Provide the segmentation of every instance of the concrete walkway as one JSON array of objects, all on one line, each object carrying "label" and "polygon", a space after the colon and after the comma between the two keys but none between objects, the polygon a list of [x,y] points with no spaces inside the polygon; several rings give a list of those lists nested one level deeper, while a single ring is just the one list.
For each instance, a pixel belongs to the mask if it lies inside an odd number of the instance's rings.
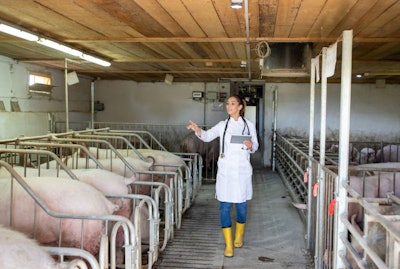
[{"label": "concrete walkway", "polygon": [[[204,184],[198,194],[193,205],[184,215],[181,229],[175,231],[175,238],[170,242],[165,251],[161,253],[158,262],[152,268],[194,268],[217,269],[253,269],[264,268],[279,269],[284,268],[303,269],[314,268],[311,257],[305,247],[305,228],[296,209],[292,206],[290,198],[278,174],[264,168],[254,168],[253,185],[254,195],[248,206],[248,216],[243,247],[235,250],[234,258],[227,258],[222,255],[225,245],[219,222],[219,204],[214,198],[215,184]],[[232,209],[232,219],[234,220],[234,209]]]}]

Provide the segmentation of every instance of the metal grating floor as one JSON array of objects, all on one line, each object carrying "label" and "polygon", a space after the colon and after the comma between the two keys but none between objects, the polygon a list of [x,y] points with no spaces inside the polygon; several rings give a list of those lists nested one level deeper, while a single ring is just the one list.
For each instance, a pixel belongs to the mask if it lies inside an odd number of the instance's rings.
[{"label": "metal grating floor", "polygon": [[153,267],[157,269],[169,268],[180,269],[191,268],[201,268],[220,269],[223,262],[223,257],[222,246],[220,240],[221,233],[219,221],[219,212],[218,203],[214,196],[214,191],[206,191],[212,186],[203,185],[203,189],[199,193],[190,209],[186,211],[183,217],[181,229],[175,231],[175,238],[169,242],[165,250],[161,253],[157,262]]},{"label": "metal grating floor", "polygon": [[[244,246],[239,249],[234,248],[234,258],[224,258],[223,253],[225,245],[219,222],[219,202],[214,198],[215,192],[215,184],[203,184],[191,208],[184,213],[181,230],[175,230],[175,238],[169,242],[166,248],[160,255],[158,260],[152,268],[159,269],[170,268],[179,269],[193,268],[214,269],[283,269],[287,268],[294,269],[307,269],[314,268],[311,258],[305,246],[304,232],[304,225],[297,210],[292,204],[287,190],[278,174],[269,169],[256,167],[253,173],[253,199],[249,202],[248,213],[248,220],[244,240]],[[232,218],[234,221],[234,209],[232,209]]]}]

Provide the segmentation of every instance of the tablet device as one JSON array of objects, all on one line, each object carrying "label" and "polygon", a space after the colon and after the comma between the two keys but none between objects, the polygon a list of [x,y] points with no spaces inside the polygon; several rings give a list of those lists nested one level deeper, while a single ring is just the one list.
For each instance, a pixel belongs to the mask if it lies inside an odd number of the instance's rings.
[{"label": "tablet device", "polygon": [[241,144],[243,144],[243,141],[247,140],[251,140],[251,136],[249,135],[232,135],[230,143]]}]

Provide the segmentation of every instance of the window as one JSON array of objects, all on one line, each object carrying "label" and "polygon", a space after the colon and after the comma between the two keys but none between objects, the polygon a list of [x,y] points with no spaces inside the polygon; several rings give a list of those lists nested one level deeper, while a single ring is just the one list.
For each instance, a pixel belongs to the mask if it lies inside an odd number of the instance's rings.
[{"label": "window", "polygon": [[40,73],[30,72],[29,77],[29,86],[33,85],[34,84],[40,84],[51,85],[51,76],[48,74]]},{"label": "window", "polygon": [[40,73],[30,72],[29,77],[29,94],[40,95],[46,95],[50,96],[52,93],[52,88],[54,87],[51,83],[51,75],[49,74]]}]

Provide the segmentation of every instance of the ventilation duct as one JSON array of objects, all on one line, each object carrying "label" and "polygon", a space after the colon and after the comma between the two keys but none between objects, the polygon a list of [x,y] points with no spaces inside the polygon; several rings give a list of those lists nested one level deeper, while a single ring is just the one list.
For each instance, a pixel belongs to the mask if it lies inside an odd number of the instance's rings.
[{"label": "ventilation duct", "polygon": [[304,77],[309,76],[310,72],[311,49],[311,45],[308,43],[273,43],[269,45],[272,52],[269,57],[263,58],[260,63],[261,73],[261,77]]}]

